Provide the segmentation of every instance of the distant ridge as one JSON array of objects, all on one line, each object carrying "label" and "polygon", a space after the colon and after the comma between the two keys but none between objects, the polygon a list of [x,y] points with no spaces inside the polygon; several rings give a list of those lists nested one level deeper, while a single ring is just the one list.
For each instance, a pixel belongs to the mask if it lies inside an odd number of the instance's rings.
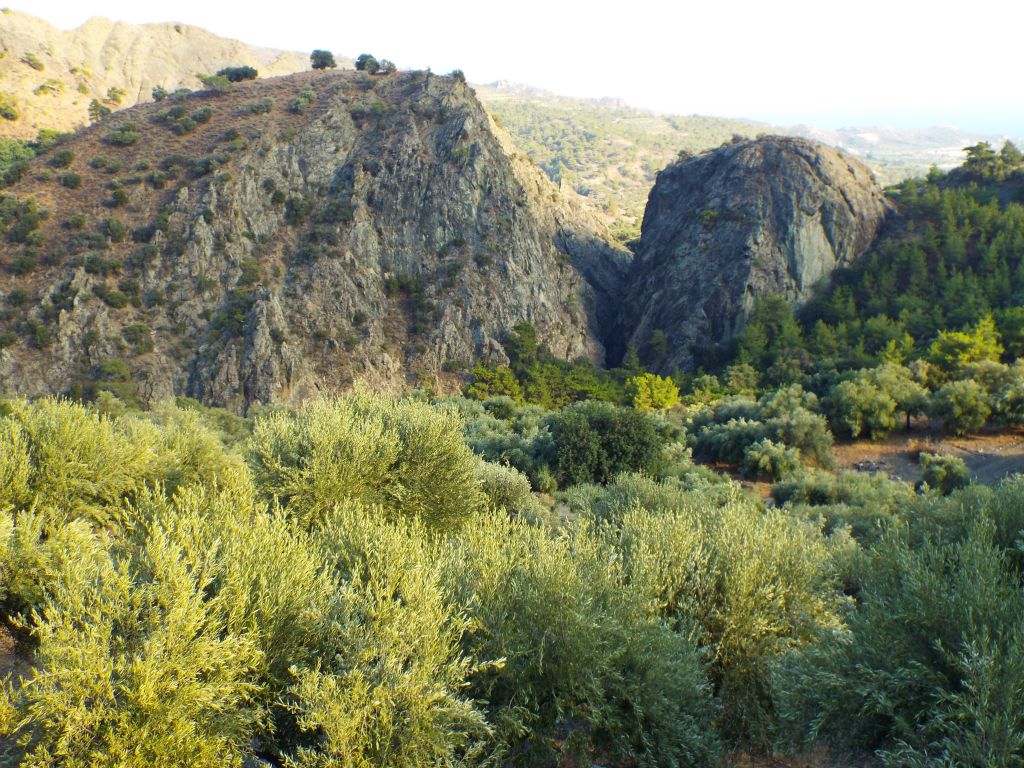
[{"label": "distant ridge", "polygon": [[[210,74],[226,66],[254,66],[263,77],[295,73],[310,68],[307,54],[252,46],[219,36],[196,26],[173,22],[138,25],[95,17],[67,32],[31,15],[4,8],[0,15],[0,94],[15,107],[17,119],[0,119],[0,135],[34,139],[40,129],[70,130],[87,123],[90,102],[96,99],[112,110],[151,100],[152,87],[199,89],[198,73]],[[338,58],[339,67],[352,67],[350,59]],[[121,94],[111,97],[111,89],[120,89]]]}]

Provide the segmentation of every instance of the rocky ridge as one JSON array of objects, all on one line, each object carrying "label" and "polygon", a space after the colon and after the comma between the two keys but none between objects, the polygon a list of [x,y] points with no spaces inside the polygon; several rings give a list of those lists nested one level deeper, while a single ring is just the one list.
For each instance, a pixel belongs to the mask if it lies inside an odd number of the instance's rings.
[{"label": "rocky ridge", "polygon": [[[15,329],[19,341],[0,354],[0,388],[30,394],[67,391],[127,369],[142,401],[183,394],[242,412],[255,402],[294,402],[364,380],[378,386],[443,383],[480,357],[504,358],[499,340],[517,321],[530,321],[559,357],[604,359],[604,341],[615,315],[614,297],[625,276],[629,255],[613,246],[607,231],[579,199],[561,192],[510,147],[463,81],[422,72],[380,76],[337,71],[307,73],[237,85],[226,93],[197,93],[181,101],[136,106],[78,133],[63,147],[75,157],[66,171],[49,170],[51,155],[37,157],[28,176],[9,191],[19,200],[33,199],[50,213],[28,245],[3,245],[5,267],[27,257],[30,267],[6,286],[5,327]],[[187,132],[171,130],[184,119],[209,112]],[[69,188],[58,181],[68,171],[80,176],[80,187]],[[17,292],[23,310],[12,310],[11,291]],[[126,133],[140,137],[124,146],[118,137]]]}]

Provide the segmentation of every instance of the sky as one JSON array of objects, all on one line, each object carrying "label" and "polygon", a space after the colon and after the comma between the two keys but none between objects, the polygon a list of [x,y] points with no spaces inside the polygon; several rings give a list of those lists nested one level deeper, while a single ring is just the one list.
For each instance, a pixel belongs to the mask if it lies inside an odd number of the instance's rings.
[{"label": "sky", "polygon": [[1024,136],[1024,91],[1019,82],[1024,5],[1020,0],[972,0],[968,2],[901,0],[861,0],[839,3],[834,0],[725,0],[599,3],[558,0],[515,0],[503,3],[436,0],[237,2],[186,0],[165,3],[152,0],[34,0],[10,6],[69,30],[95,15],[137,23],[172,21],[203,27],[217,34],[257,45],[300,51],[324,48],[351,58],[365,51],[394,60],[400,68],[462,69],[471,82],[514,81],[577,97],[619,97],[632,105],[664,112],[742,117],[778,124],[803,123],[823,128],[879,125],[908,128],[940,124],[1013,136]]}]

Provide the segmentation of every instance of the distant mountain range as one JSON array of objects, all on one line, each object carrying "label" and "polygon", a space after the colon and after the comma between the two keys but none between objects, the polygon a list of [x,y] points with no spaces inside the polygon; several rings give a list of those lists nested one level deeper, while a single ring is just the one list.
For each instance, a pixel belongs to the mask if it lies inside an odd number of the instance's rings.
[{"label": "distant mountain range", "polygon": [[[40,129],[70,130],[89,122],[89,104],[95,100],[108,109],[117,109],[152,100],[151,91],[157,85],[169,90],[200,87],[199,74],[210,74],[225,66],[253,66],[263,76],[289,74],[310,68],[307,54],[256,47],[215,35],[198,27],[176,23],[137,25],[94,17],[72,31],[63,31],[39,18],[4,8],[0,14],[0,103],[9,106],[0,122],[0,134],[33,140]],[[351,61],[342,59],[338,66],[351,66]]]}]

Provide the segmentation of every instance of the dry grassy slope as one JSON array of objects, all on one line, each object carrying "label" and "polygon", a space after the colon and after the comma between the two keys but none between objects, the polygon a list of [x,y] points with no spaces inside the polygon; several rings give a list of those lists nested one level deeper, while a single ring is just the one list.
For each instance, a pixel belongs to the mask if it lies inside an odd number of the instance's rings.
[{"label": "dry grassy slope", "polygon": [[[451,79],[412,72],[377,78],[351,71],[304,73],[240,84],[223,94],[197,92],[178,102],[141,104],[76,133],[61,149],[74,153],[69,169],[82,183],[71,190],[58,181],[64,171],[50,168],[53,152],[37,157],[25,178],[8,191],[21,200],[32,198],[51,213],[38,230],[42,244],[33,248],[7,241],[0,245],[0,332],[14,332],[19,339],[0,354],[0,387],[32,394],[62,391],[89,378],[100,361],[126,358],[144,398],[186,393],[240,410],[256,400],[295,400],[360,379],[400,386],[453,373],[454,362],[501,350],[493,341],[518,321],[530,319],[560,355],[602,357],[600,323],[608,318],[612,287],[624,272],[625,256],[608,244],[609,235],[577,198],[562,194],[526,161],[512,157],[470,88]],[[211,119],[182,136],[156,117],[177,105],[188,115],[209,106]],[[132,232],[161,222],[161,230],[110,244],[98,235],[106,218],[115,216]],[[141,138],[132,146],[109,144],[109,134],[127,122],[135,126]],[[301,115],[287,108],[304,87],[318,96]],[[310,210],[297,222],[287,221],[287,199],[309,202]],[[417,278],[422,289],[388,287],[387,276]],[[11,267],[32,252],[38,266],[22,277]],[[118,289],[136,302],[113,307],[101,296]],[[152,349],[139,349],[127,329],[139,323]],[[270,99],[270,112],[252,112],[249,106]],[[246,268],[258,269],[252,285],[242,284]],[[35,329],[43,328],[50,344],[40,349]],[[74,216],[85,217],[82,229],[69,227]],[[114,206],[115,188],[126,198]],[[162,189],[156,171],[169,176]]]},{"label": "dry grassy slope", "polygon": [[[71,32],[60,30],[41,19],[5,8],[0,15],[0,92],[14,97],[20,116],[16,121],[0,120],[0,135],[34,139],[39,129],[71,130],[88,122],[88,104],[94,99],[105,100],[111,86],[126,91],[119,104],[108,103],[114,110],[150,100],[152,88],[158,84],[170,90],[181,87],[200,88],[197,73],[212,73],[225,66],[254,66],[262,76],[284,75],[309,69],[309,60],[304,54],[256,48],[218,36],[200,28],[176,23],[136,25],[95,17]],[[38,70],[24,60],[32,55],[43,67]],[[339,60],[339,66],[346,66],[347,61]]]}]

